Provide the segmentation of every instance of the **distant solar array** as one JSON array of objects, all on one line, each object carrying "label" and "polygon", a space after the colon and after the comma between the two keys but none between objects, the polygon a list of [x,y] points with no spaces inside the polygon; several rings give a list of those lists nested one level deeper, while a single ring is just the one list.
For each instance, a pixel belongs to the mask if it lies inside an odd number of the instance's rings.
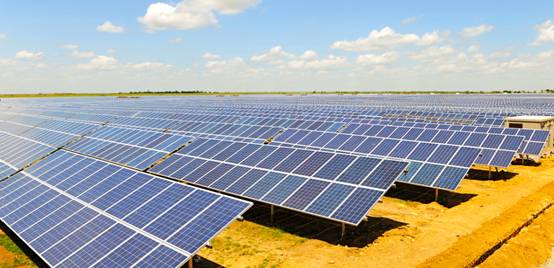
[{"label": "distant solar array", "polygon": [[58,267],[71,266],[147,266],[174,267],[183,263],[251,205],[246,199],[357,226],[395,181],[439,189],[455,190],[473,165],[506,168],[517,155],[539,155],[549,137],[548,131],[501,127],[506,116],[529,114],[554,115],[554,106],[550,96],[524,96],[514,97],[497,95],[480,98],[473,96],[364,95],[302,96],[157,97],[131,99],[105,98],[84,98],[4,100],[0,103],[0,219],[49,265]]}]

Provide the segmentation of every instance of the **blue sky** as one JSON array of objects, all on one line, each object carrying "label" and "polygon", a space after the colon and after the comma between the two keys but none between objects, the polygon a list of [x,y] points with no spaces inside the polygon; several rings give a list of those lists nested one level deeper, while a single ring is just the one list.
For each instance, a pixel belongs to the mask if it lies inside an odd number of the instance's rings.
[{"label": "blue sky", "polygon": [[175,0],[171,2],[136,1],[19,1],[4,0],[0,4],[0,92],[105,91],[194,89],[255,91],[272,90],[457,90],[535,89],[554,88],[554,1],[457,1],[339,1]]}]

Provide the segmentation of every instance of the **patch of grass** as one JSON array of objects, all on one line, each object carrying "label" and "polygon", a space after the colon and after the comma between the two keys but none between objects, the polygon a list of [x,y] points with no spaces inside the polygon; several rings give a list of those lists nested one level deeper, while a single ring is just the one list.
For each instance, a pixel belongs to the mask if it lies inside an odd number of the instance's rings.
[{"label": "patch of grass", "polygon": [[10,238],[10,237],[4,234],[0,235],[0,247],[2,247],[9,251],[10,252],[16,254],[23,254],[23,252]]},{"label": "patch of grass", "polygon": [[273,238],[277,238],[282,237],[285,233],[286,232],[281,229],[277,228],[271,228],[271,235]]},{"label": "patch of grass", "polygon": [[224,237],[222,238],[218,238],[214,239],[213,244],[214,248],[221,250],[227,254],[231,254],[232,253],[237,254],[241,256],[250,256],[254,255],[260,251],[249,245],[238,243],[234,241],[231,237]]},{"label": "patch of grass", "polygon": [[14,263],[14,267],[23,267],[21,266],[28,267],[38,267],[36,264],[25,255],[21,254],[17,254],[15,257]]},{"label": "patch of grass", "polygon": [[264,259],[258,266],[258,268],[264,268],[268,267],[269,263],[269,259],[268,258],[264,258]]}]

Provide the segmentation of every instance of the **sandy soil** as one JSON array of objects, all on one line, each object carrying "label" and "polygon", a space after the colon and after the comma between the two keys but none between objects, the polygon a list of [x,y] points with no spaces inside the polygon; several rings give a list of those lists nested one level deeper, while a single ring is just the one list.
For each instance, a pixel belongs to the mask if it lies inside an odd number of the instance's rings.
[{"label": "sandy soil", "polygon": [[[223,266],[232,267],[322,267],[326,266],[349,267],[461,267],[482,263],[483,267],[513,266],[518,267],[535,267],[546,262],[550,255],[554,238],[554,226],[549,219],[553,207],[537,218],[526,228],[486,259],[480,260],[481,256],[504,239],[508,238],[535,215],[554,201],[554,159],[544,159],[541,166],[512,166],[503,175],[505,179],[487,180],[487,172],[472,172],[469,179],[464,180],[457,193],[441,192],[439,202],[434,202],[434,193],[422,188],[401,185],[389,193],[371,212],[369,220],[356,229],[350,229],[344,240],[339,241],[340,229],[337,225],[311,218],[303,218],[295,214],[282,211],[276,214],[276,222],[272,228],[269,223],[268,209],[259,205],[245,215],[245,221],[235,223],[214,240],[212,249],[204,249],[200,253],[202,260],[197,263],[197,267]],[[533,229],[535,234],[526,238],[523,234],[531,234]],[[519,247],[512,246],[519,243]]]}]

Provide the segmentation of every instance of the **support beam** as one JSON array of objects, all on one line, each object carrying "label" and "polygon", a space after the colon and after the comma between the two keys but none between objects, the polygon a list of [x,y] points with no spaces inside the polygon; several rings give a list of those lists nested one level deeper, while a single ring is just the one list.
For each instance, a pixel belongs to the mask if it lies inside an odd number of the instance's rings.
[{"label": "support beam", "polygon": [[341,223],[341,233],[340,240],[341,240],[343,239],[345,235],[346,227],[345,223]]},{"label": "support beam", "polygon": [[488,178],[490,181],[491,177],[491,166],[489,166],[488,169]]},{"label": "support beam", "polygon": [[188,268],[193,268],[193,257],[191,257],[188,261]]},{"label": "support beam", "polygon": [[270,205],[270,224],[273,225],[274,223],[274,206],[272,205]]},{"label": "support beam", "polygon": [[439,189],[435,189],[435,202],[438,202],[439,196]]}]

